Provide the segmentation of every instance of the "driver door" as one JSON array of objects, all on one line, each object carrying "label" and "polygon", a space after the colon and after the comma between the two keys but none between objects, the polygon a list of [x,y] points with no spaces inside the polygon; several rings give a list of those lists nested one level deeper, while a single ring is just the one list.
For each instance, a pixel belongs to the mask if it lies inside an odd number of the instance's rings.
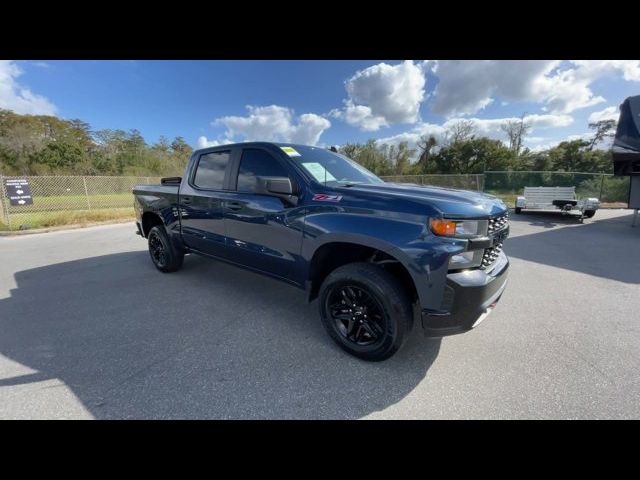
[{"label": "driver door", "polygon": [[257,177],[289,177],[293,182],[294,178],[289,170],[289,166],[266,150],[258,147],[243,148],[238,164],[232,170],[230,188],[235,191],[224,205],[224,217],[229,259],[235,262],[271,275],[286,279],[290,277],[295,260],[299,255],[302,239],[302,230],[288,226],[287,214],[294,206],[279,197],[257,193]]}]

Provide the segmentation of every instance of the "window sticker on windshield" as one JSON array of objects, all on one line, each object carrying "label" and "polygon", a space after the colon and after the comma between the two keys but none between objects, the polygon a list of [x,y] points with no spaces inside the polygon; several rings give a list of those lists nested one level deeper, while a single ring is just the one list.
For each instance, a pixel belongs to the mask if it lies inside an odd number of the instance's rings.
[{"label": "window sticker on windshield", "polygon": [[315,162],[310,162],[306,163],[302,163],[302,165],[318,182],[333,181],[337,179],[319,163]]},{"label": "window sticker on windshield", "polygon": [[290,147],[280,147],[285,153],[291,157],[297,156],[301,156],[294,148]]}]

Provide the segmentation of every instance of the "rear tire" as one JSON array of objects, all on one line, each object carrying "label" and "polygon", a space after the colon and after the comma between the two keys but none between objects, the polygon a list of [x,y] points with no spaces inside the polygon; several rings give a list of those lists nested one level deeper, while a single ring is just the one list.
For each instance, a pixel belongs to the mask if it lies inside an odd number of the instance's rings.
[{"label": "rear tire", "polygon": [[322,284],[319,294],[319,305],[321,320],[330,337],[344,350],[355,356],[368,361],[380,361],[391,357],[402,345],[411,329],[413,318],[411,303],[400,282],[392,275],[379,266],[367,263],[351,263],[338,268],[329,274]]},{"label": "rear tire", "polygon": [[596,211],[594,210],[585,210],[584,213],[584,217],[588,218],[592,218],[595,215]]},{"label": "rear tire", "polygon": [[516,214],[520,214],[522,209],[520,208],[522,207],[515,207],[515,212]]},{"label": "rear tire", "polygon": [[156,225],[150,231],[148,237],[149,252],[152,260],[157,269],[164,273],[174,272],[180,269],[183,263],[184,253],[173,245],[166,232],[164,226]]}]

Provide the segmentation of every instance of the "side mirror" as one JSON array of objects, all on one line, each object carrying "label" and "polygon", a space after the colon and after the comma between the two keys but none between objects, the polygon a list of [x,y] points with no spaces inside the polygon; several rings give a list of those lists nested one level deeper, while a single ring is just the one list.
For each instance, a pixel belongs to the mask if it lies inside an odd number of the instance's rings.
[{"label": "side mirror", "polygon": [[293,187],[291,181],[288,177],[272,177],[270,178],[266,178],[266,188],[268,192],[278,194],[289,195],[293,195]]},{"label": "side mirror", "polygon": [[297,192],[289,177],[257,177],[257,193],[279,197],[288,202],[296,206],[298,198],[295,196]]}]

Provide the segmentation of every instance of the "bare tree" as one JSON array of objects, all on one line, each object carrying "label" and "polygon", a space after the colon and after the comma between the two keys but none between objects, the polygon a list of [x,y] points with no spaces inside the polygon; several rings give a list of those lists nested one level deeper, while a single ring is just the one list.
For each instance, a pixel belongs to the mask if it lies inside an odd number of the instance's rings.
[{"label": "bare tree", "polygon": [[516,156],[519,156],[524,139],[531,129],[531,123],[524,120],[526,115],[524,112],[518,120],[509,120],[502,124],[501,128],[505,133],[509,140],[509,148],[515,152]]},{"label": "bare tree", "polygon": [[476,131],[476,126],[474,120],[461,119],[452,124],[447,130],[445,137],[445,144],[453,144],[467,140],[471,138],[475,135]]}]

